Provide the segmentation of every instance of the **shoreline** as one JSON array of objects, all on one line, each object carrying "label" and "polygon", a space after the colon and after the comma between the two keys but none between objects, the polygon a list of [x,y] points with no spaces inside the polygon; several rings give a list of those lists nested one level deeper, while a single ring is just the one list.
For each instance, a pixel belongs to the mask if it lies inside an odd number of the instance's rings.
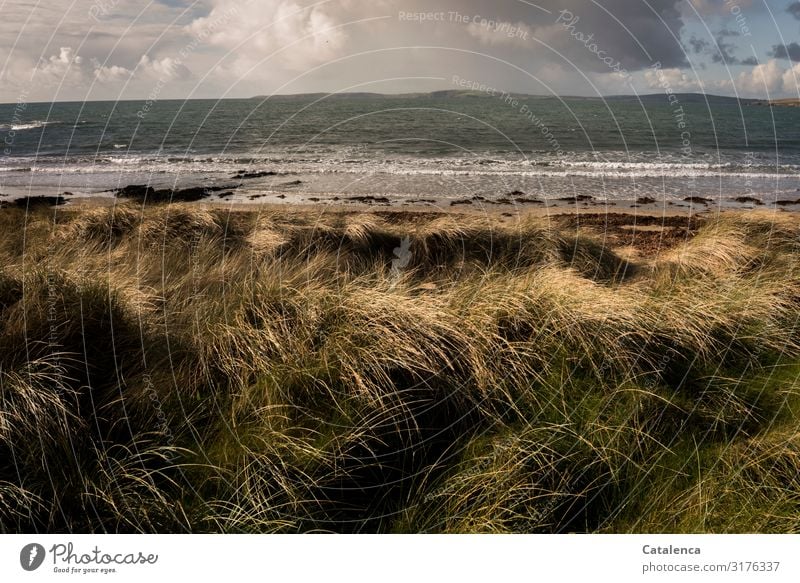
[{"label": "shoreline", "polygon": [[111,206],[122,203],[147,205],[187,203],[212,208],[250,209],[267,208],[282,208],[346,210],[398,210],[476,214],[525,215],[542,216],[567,213],[619,213],[650,216],[711,215],[733,211],[800,212],[800,197],[768,201],[752,196],[722,196],[716,199],[697,196],[688,196],[681,200],[657,199],[647,195],[632,199],[608,200],[585,194],[554,199],[544,199],[518,191],[492,197],[478,196],[455,198],[430,196],[414,198],[395,197],[379,194],[353,196],[349,195],[310,196],[294,195],[290,198],[282,193],[271,193],[252,196],[246,201],[232,197],[237,187],[194,187],[175,190],[156,190],[151,187],[130,185],[115,191],[89,196],[63,192],[59,194],[34,194],[19,196],[0,194],[0,208],[10,207],[49,206],[66,209]]},{"label": "shoreline", "polygon": [[[401,212],[476,215],[488,215],[504,217],[542,217],[568,215],[612,215],[616,214],[647,217],[714,216],[726,213],[761,213],[775,215],[800,212],[800,199],[792,205],[760,204],[723,205],[710,200],[706,203],[677,203],[665,201],[643,204],[632,201],[587,201],[576,203],[561,200],[533,203],[499,203],[495,201],[480,201],[469,204],[455,204],[446,200],[427,199],[423,202],[374,202],[375,197],[359,200],[301,201],[297,202],[273,201],[252,201],[246,202],[219,200],[175,201],[152,203],[131,199],[112,197],[76,197],[64,198],[64,204],[54,205],[50,208],[68,211],[76,211],[88,208],[109,207],[121,204],[145,207],[168,204],[186,204],[208,209],[228,209],[232,211],[271,211],[284,210],[340,212],[360,212],[371,211],[377,214]],[[33,200],[46,197],[28,197]]]}]

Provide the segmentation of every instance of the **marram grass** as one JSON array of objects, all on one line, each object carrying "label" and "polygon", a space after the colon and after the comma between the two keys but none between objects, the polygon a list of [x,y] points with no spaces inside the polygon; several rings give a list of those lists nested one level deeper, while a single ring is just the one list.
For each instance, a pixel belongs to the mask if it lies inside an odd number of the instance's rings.
[{"label": "marram grass", "polygon": [[729,214],[703,221],[695,235],[648,254],[610,248],[598,231],[577,230],[542,219],[507,220],[469,215],[281,210],[234,212],[176,205],[147,208],[123,205],[112,209],[49,212],[0,210],[0,531],[14,532],[800,532],[800,335],[800,222],[773,213]]}]

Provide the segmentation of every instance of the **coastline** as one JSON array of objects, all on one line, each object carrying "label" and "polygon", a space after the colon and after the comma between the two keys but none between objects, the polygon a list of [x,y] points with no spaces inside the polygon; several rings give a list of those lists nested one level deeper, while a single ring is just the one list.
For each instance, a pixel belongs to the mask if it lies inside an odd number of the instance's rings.
[{"label": "coastline", "polygon": [[0,207],[25,205],[28,200],[37,205],[50,203],[55,207],[67,210],[80,208],[112,206],[127,203],[145,205],[188,203],[206,208],[227,208],[238,210],[292,208],[299,209],[325,209],[333,211],[361,211],[369,209],[379,211],[440,212],[462,214],[498,214],[502,216],[547,216],[556,214],[609,213],[654,216],[713,215],[725,212],[751,211],[784,213],[800,211],[800,192],[798,199],[783,199],[764,201],[762,197],[742,196],[722,196],[718,200],[702,197],[687,197],[682,200],[659,200],[649,196],[642,196],[637,199],[607,200],[584,194],[571,198],[543,199],[520,192],[514,192],[495,197],[474,196],[454,199],[434,196],[414,198],[387,197],[380,194],[357,196],[334,195],[327,198],[294,196],[272,193],[252,197],[247,201],[229,199],[227,191],[216,197],[210,192],[201,195],[202,189],[198,187],[174,191],[154,191],[161,196],[155,201],[138,194],[131,196],[120,195],[82,196],[66,192],[56,195],[37,195],[14,197],[0,194]]}]

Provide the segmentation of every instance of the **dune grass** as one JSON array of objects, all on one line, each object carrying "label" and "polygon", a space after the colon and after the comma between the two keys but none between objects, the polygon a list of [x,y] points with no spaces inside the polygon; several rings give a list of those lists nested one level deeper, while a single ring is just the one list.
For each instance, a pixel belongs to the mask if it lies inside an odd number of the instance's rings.
[{"label": "dune grass", "polygon": [[729,214],[705,220],[696,235],[653,254],[611,249],[597,232],[575,230],[542,218],[512,219],[477,215],[279,210],[236,212],[178,205],[145,208],[124,204],[111,209],[0,211],[0,531],[22,532],[800,532],[800,335],[800,222],[773,213]]}]

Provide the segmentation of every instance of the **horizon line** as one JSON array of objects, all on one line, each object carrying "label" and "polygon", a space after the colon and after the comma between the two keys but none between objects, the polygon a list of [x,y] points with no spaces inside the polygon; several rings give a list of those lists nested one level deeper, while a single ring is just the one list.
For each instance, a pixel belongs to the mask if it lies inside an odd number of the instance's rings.
[{"label": "horizon line", "polygon": [[[339,92],[314,91],[295,93],[261,94],[247,97],[191,98],[167,98],[154,100],[155,103],[178,101],[186,102],[195,101],[243,101],[259,99],[268,100],[272,98],[298,98],[316,96],[357,96],[402,97],[423,96],[446,93],[459,94],[470,94],[475,97],[494,97],[485,92],[465,89],[442,89],[433,91],[405,92],[371,92],[367,91]],[[510,91],[501,91],[499,95],[506,95],[547,99],[593,99],[598,100],[628,98],[633,99],[668,95],[662,92],[646,93],[613,94],[586,96],[580,95],[538,94]],[[724,95],[720,94],[688,91],[686,92],[675,92],[674,95],[695,96],[701,96],[707,98],[720,98],[741,101],[773,102],[795,100],[799,98],[788,98],[770,99]],[[127,98],[120,99],[63,100],[49,101],[24,101],[28,104],[114,103],[141,102],[151,101],[147,98]],[[2,101],[0,105],[16,105],[20,101]]]}]

